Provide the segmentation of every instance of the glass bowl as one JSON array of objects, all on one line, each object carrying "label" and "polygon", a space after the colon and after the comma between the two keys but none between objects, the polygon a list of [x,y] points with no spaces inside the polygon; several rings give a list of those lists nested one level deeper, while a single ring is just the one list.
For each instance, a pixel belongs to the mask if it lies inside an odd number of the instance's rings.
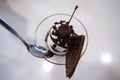
[{"label": "glass bowl", "polygon": [[[65,65],[65,58],[66,50],[63,48],[58,47],[59,51],[54,51],[51,47],[52,44],[53,46],[53,43],[51,39],[49,34],[51,30],[51,27],[54,26],[55,21],[56,22],[60,22],[62,20],[67,21],[69,20],[71,15],[62,13],[56,13],[58,14],[54,14],[47,17],[42,20],[38,25],[35,31],[34,44],[38,46],[42,46],[48,49],[54,53],[55,54],[54,56],[49,58],[45,57],[43,58],[46,60],[54,64],[61,65]],[[88,33],[86,27],[84,25],[78,18],[74,17],[73,17],[70,23],[70,25],[72,25],[74,30],[76,34],[81,35],[85,35],[85,40],[81,56],[83,56],[83,55],[85,52],[87,48],[88,44]],[[47,43],[46,41],[47,38]]]}]

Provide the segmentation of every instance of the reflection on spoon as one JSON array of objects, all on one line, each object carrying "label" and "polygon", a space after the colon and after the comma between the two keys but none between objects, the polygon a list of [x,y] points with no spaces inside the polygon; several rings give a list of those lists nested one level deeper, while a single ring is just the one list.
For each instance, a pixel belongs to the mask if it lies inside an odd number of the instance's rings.
[{"label": "reflection on spoon", "polygon": [[33,44],[28,44],[16,31],[5,22],[1,19],[0,20],[0,24],[6,29],[14,35],[23,42],[27,49],[33,56],[41,58],[48,57],[52,57],[54,54],[49,50],[41,46],[37,46]]}]

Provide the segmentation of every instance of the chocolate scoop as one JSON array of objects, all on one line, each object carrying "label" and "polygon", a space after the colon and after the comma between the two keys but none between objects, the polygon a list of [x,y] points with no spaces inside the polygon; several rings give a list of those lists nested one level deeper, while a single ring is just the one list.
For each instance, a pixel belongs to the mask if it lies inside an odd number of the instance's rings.
[{"label": "chocolate scoop", "polygon": [[[75,39],[77,35],[74,30],[72,25],[70,25],[70,23],[76,10],[78,7],[79,6],[75,6],[75,8],[69,20],[67,21],[62,20],[59,22],[55,22],[53,28],[52,26],[53,31],[52,29],[51,32],[50,37],[53,42],[54,42],[53,46],[50,47],[55,51],[56,51],[60,52],[56,49],[57,46],[62,47],[66,49],[70,48],[74,41],[72,40],[76,40]],[[56,38],[52,37],[54,36],[58,38]],[[57,26],[58,25],[60,26]]]}]

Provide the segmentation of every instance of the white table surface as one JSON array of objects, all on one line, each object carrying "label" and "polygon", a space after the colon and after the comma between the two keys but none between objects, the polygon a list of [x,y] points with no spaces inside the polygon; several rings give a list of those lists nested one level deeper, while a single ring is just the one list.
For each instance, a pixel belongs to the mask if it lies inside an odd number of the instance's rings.
[{"label": "white table surface", "polygon": [[[18,32],[23,36],[24,39],[30,43],[33,43],[34,37],[34,32],[39,22],[46,17],[54,13],[65,13],[70,14],[73,10],[73,9],[76,4],[80,6],[76,13],[75,16],[81,20],[87,28],[89,36],[89,46],[88,46],[86,54],[83,56],[79,62],[75,72],[71,80],[120,80],[120,70],[119,72],[120,64],[120,32],[120,0],[0,0],[0,18],[2,18]],[[60,66],[52,64],[42,59],[37,58],[28,53],[26,49],[20,40],[19,40],[6,30],[0,25],[0,80],[69,80],[65,75],[65,66]]]}]

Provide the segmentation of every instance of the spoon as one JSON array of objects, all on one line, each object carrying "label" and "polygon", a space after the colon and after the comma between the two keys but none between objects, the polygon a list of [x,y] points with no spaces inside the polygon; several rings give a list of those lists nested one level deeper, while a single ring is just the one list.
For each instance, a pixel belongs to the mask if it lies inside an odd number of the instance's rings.
[{"label": "spoon", "polygon": [[53,55],[55,54],[53,53],[49,50],[41,46],[39,46],[32,44],[28,44],[16,31],[4,21],[1,19],[0,20],[0,24],[6,29],[19,39],[21,40],[26,47],[29,52],[34,56],[40,58],[48,57],[47,58],[54,56]]}]

